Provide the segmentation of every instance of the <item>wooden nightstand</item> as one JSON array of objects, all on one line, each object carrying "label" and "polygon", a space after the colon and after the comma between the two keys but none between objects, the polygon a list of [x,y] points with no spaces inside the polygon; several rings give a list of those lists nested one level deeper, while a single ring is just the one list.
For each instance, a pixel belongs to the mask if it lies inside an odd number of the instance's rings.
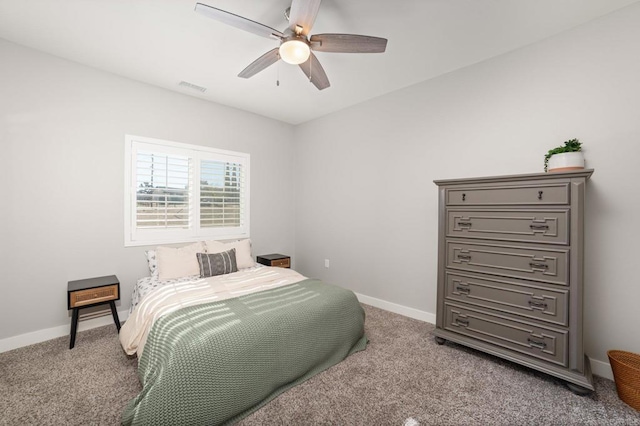
[{"label": "wooden nightstand", "polygon": [[73,309],[70,337],[70,344],[69,349],[74,348],[77,329],[78,317],[79,309],[102,304],[109,303],[111,310],[118,332],[120,331],[120,323],[115,305],[115,301],[120,299],[120,284],[118,278],[114,275],[73,281],[68,281],[68,290],[67,294],[68,304],[68,309]]},{"label": "wooden nightstand", "polygon": [[290,260],[290,256],[279,254],[268,254],[266,255],[257,256],[257,262],[261,264],[269,266],[286,268],[290,268],[291,264]]}]

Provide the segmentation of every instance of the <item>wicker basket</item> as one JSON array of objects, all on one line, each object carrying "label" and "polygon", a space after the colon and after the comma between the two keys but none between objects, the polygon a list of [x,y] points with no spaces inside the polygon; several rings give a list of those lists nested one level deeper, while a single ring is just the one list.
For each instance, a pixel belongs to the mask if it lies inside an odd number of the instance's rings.
[{"label": "wicker basket", "polygon": [[640,355],[628,352],[617,350],[612,350],[607,352],[609,358],[615,381],[617,392],[620,399],[630,406],[637,410],[640,410]]}]

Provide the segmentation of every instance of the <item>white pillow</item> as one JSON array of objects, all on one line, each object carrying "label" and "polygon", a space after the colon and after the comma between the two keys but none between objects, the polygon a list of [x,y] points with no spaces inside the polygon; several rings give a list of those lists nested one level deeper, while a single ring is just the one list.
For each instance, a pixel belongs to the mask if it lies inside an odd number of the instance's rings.
[{"label": "white pillow", "polygon": [[255,262],[252,256],[251,249],[251,243],[250,239],[245,239],[226,243],[223,243],[219,241],[211,240],[205,242],[207,249],[207,253],[219,253],[235,248],[236,250],[236,260],[238,269],[250,268],[255,266]]},{"label": "white pillow", "polygon": [[198,242],[181,248],[161,247],[156,247],[156,253],[159,277],[160,280],[166,280],[187,276],[200,275],[199,265],[197,259],[196,253],[205,251],[205,247],[202,242]]},{"label": "white pillow", "polygon": [[[219,241],[213,240],[208,240],[210,241],[205,241],[205,245],[206,247],[207,253],[213,254],[222,252],[227,251],[227,247],[225,243]],[[228,249],[232,248],[234,247],[228,247],[230,248]]]}]

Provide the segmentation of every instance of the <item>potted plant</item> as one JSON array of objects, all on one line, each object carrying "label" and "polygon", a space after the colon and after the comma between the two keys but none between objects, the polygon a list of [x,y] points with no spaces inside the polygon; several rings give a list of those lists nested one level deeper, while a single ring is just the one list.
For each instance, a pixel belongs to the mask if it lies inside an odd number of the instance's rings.
[{"label": "potted plant", "polygon": [[545,172],[558,172],[581,169],[584,169],[584,157],[581,151],[581,142],[577,139],[572,139],[564,142],[564,145],[550,150],[548,152],[545,156],[544,167]]}]

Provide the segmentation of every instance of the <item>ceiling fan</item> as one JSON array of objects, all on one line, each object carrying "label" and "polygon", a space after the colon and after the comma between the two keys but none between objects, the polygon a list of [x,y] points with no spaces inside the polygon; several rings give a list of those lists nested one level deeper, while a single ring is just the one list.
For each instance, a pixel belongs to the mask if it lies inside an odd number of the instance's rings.
[{"label": "ceiling fan", "polygon": [[234,27],[268,38],[279,40],[280,46],[267,52],[254,61],[237,75],[243,78],[249,78],[270,66],[280,59],[291,64],[297,64],[314,85],[320,90],[327,88],[330,84],[325,72],[317,58],[311,51],[346,53],[382,53],[386,50],[387,39],[362,35],[348,34],[318,34],[307,37],[313,25],[320,6],[321,0],[293,0],[290,8],[285,11],[285,16],[289,21],[289,25],[283,32],[232,13],[200,3],[196,4],[195,11],[203,15]]}]

